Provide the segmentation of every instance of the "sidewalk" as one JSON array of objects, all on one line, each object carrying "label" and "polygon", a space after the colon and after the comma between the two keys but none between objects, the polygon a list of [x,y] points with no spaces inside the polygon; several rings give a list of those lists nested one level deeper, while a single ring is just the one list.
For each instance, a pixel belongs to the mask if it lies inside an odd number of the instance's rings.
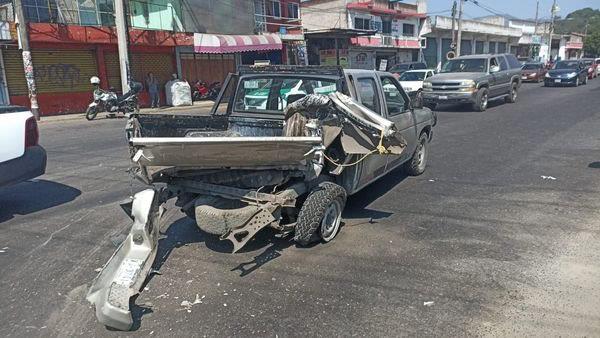
[{"label": "sidewalk", "polygon": [[[213,106],[215,101],[205,100],[207,101],[194,101],[192,106],[185,106],[173,107],[167,106],[159,108],[141,108],[139,113],[148,114],[158,113],[163,114],[208,114]],[[85,120],[85,113],[74,113],[70,114],[49,116],[42,116],[40,122],[41,123],[49,123],[76,120]],[[102,119],[107,113],[100,113],[97,118]]]}]

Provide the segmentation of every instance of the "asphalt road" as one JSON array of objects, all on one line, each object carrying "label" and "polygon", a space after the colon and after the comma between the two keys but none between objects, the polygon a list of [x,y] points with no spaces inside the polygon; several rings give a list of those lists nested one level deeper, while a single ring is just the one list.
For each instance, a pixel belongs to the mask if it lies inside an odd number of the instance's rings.
[{"label": "asphalt road", "polygon": [[[578,88],[543,88],[536,84],[524,84],[517,104],[493,103],[488,111],[479,114],[460,107],[442,107],[432,146],[428,171],[422,177],[408,178],[396,171],[350,199],[345,212],[345,227],[332,243],[299,249],[289,241],[274,239],[268,231],[261,233],[243,253],[230,254],[231,245],[203,235],[175,207],[168,210],[157,265],[162,275],[154,275],[136,301],[134,313],[138,324],[131,336],[352,336],[600,336],[600,217],[600,79]],[[36,180],[0,190],[0,329],[4,336],[124,336],[97,323],[93,310],[84,298],[97,269],[105,263],[131,224],[117,203],[143,187],[132,182],[126,172],[128,156],[123,134],[123,120],[42,122],[41,139],[49,154],[47,174]],[[188,309],[180,303],[194,300],[198,297],[202,301]]]}]

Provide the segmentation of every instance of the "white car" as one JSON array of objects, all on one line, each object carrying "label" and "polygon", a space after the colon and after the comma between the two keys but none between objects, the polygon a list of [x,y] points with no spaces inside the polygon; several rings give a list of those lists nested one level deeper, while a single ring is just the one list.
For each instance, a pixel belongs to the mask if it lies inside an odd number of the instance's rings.
[{"label": "white car", "polygon": [[25,108],[16,106],[0,106],[0,187],[11,185],[43,175],[45,173],[47,157],[46,152],[43,147],[38,144],[39,136],[38,128],[36,120],[32,113]]},{"label": "white car", "polygon": [[423,81],[428,78],[434,75],[434,69],[424,69],[422,70],[413,70],[405,72],[398,79],[405,92],[409,93],[414,92],[420,91],[423,87]]},{"label": "white car", "polygon": [[597,63],[596,69],[597,75],[600,76],[600,58],[596,58],[595,61],[596,65]]}]

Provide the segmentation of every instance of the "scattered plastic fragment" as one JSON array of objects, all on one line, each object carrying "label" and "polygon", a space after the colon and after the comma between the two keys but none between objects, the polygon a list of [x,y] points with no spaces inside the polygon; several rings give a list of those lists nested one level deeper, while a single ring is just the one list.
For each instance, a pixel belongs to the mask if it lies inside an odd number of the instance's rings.
[{"label": "scattered plastic fragment", "polygon": [[552,176],[548,176],[542,175],[541,178],[545,180],[555,180],[558,179]]},{"label": "scattered plastic fragment", "polygon": [[434,302],[435,301],[427,301],[422,304],[425,306],[429,306],[427,307],[433,306]]}]

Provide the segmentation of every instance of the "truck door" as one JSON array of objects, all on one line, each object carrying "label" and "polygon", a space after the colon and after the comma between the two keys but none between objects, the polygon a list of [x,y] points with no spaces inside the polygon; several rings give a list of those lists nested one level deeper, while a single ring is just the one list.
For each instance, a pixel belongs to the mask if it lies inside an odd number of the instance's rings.
[{"label": "truck door", "polygon": [[498,56],[497,58],[499,61],[500,67],[500,71],[494,75],[498,77],[497,83],[501,89],[499,95],[504,95],[510,93],[511,81],[511,73],[510,68],[506,59],[504,56]]},{"label": "truck door", "polygon": [[501,79],[500,72],[492,72],[492,68],[499,68],[500,66],[498,59],[495,57],[490,58],[489,68],[490,76],[488,77],[489,89],[489,98],[493,97],[498,96],[501,91],[502,91],[501,86]]},{"label": "truck door", "polygon": [[[357,98],[361,104],[376,113],[383,116],[383,114],[381,90],[379,88],[377,79],[375,75],[361,75],[356,75],[355,86],[357,94]],[[386,155],[374,154],[369,156],[359,164],[360,168],[360,176],[358,185],[363,186],[371,182],[371,181],[384,174],[386,165]]]},{"label": "truck door", "polygon": [[391,170],[407,160],[411,157],[415,149],[417,140],[417,129],[415,118],[412,110],[410,109],[408,97],[396,79],[391,76],[385,75],[380,77],[383,90],[385,102],[384,106],[386,113],[385,117],[394,123],[397,129],[407,142],[407,147],[401,155],[387,155],[387,170]]}]

